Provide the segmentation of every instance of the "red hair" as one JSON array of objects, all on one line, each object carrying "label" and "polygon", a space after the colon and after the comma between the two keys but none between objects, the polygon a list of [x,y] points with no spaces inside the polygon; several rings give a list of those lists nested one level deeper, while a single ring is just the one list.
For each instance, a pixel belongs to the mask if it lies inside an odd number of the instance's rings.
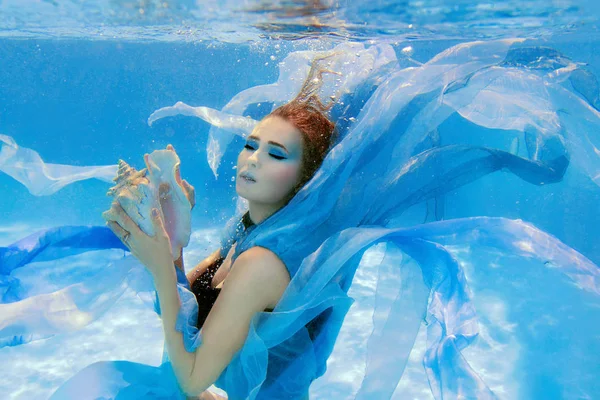
[{"label": "red hair", "polygon": [[298,94],[295,99],[271,112],[270,116],[277,116],[289,122],[301,132],[303,139],[303,156],[300,179],[288,198],[288,200],[292,198],[302,186],[308,182],[321,165],[327,153],[337,138],[337,132],[334,125],[325,114],[334,106],[334,96],[328,104],[324,104],[320,99],[319,92],[323,84],[323,74],[328,73],[339,75],[340,74],[327,68],[327,62],[338,53],[330,53],[316,57],[312,60],[309,72]]},{"label": "red hair", "polygon": [[303,139],[303,154],[301,176],[299,181],[292,193],[292,196],[306,183],[311,179],[314,174],[321,165],[335,138],[336,134],[335,126],[321,110],[307,102],[294,100],[274,110],[269,116],[277,116],[289,122],[301,132]]}]

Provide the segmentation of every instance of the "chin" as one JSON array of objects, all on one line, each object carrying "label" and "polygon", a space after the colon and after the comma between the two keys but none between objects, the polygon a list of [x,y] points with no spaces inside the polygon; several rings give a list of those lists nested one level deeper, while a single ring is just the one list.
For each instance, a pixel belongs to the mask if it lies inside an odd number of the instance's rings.
[{"label": "chin", "polygon": [[238,196],[248,201],[253,202],[263,202],[260,200],[258,200],[253,197],[256,197],[251,194],[253,193],[248,193],[249,191],[244,188],[241,188],[236,185],[236,192]]},{"label": "chin", "polygon": [[236,183],[236,192],[238,196],[243,198],[248,201],[258,204],[269,205],[275,205],[281,203],[283,197],[279,199],[279,194],[271,194],[271,196],[267,195],[265,199],[266,194],[255,184],[251,191],[244,185],[240,185]]},{"label": "chin", "polygon": [[236,186],[236,194],[240,197],[244,198],[244,199],[248,200],[247,196],[244,192],[244,191],[239,189],[237,185]]}]

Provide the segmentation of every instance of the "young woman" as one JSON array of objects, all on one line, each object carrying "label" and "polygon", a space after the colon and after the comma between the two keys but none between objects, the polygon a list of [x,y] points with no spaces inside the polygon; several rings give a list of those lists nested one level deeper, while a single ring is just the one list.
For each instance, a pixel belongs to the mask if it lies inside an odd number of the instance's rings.
[{"label": "young woman", "polygon": [[[541,188],[539,202],[516,213],[514,197],[499,198],[500,191],[516,195],[531,184],[548,188],[552,182],[567,193],[576,187],[578,200],[597,205],[597,187],[568,186],[568,167],[597,182],[598,171],[591,141],[600,124],[600,115],[561,83],[577,68],[541,69],[539,60],[557,55],[544,49],[512,52],[520,39],[456,44],[418,67],[400,68],[389,47],[342,44],[334,52],[335,70],[352,81],[336,80],[322,98],[337,98],[329,114],[342,138],[331,149],[333,128],[318,102],[296,100],[265,117],[248,138],[238,160],[237,194],[248,199],[248,213],[234,217],[224,231],[219,250],[198,265],[188,276],[174,266],[168,238],[159,218],[154,218],[156,237],[144,236],[116,205],[111,228],[143,264],[110,251],[94,259],[95,274],[62,274],[69,284],[47,295],[37,295],[8,274],[36,259],[49,260],[99,249],[124,248],[113,232],[105,227],[63,227],[42,231],[0,250],[0,268],[7,286],[0,311],[1,344],[13,346],[82,327],[101,316],[128,285],[141,296],[158,294],[168,358],[158,367],[126,361],[103,361],[90,364],[60,386],[51,399],[165,399],[211,395],[204,390],[213,383],[233,399],[304,400],[310,391],[318,399],[378,399],[422,397],[484,399],[505,398],[588,398],[598,391],[598,357],[597,323],[600,319],[600,271],[594,262],[526,220],[543,224],[564,212],[564,202],[558,200],[541,215],[536,204],[548,205],[552,198]],[[250,88],[235,96],[225,109],[240,117],[256,102],[284,103],[296,90],[294,76],[305,76],[307,54],[298,51],[283,63],[278,84]],[[513,135],[517,129],[528,151],[520,151],[508,141],[480,143],[481,136]],[[437,131],[451,115],[464,119],[460,135],[453,129]],[[487,185],[476,186],[485,196],[461,188],[486,176]],[[40,293],[55,282],[41,274],[36,289]],[[593,225],[596,207],[575,220]],[[585,234],[569,240],[584,249],[589,240]],[[565,64],[562,58],[543,64],[552,68]],[[145,280],[150,269],[156,286]]]},{"label": "young woman", "polygon": [[[284,263],[271,250],[257,246],[247,249],[232,262],[235,243],[223,258],[223,249],[217,250],[192,270],[187,277],[198,302],[198,328],[202,328],[202,344],[191,354],[185,350],[182,335],[175,330],[175,323],[180,307],[176,289],[176,276],[171,263],[172,257],[169,240],[160,217],[156,216],[154,222],[159,234],[152,238],[143,233],[115,200],[110,214],[114,219],[107,224],[130,250],[152,273],[159,297],[168,353],[181,388],[189,396],[198,396],[214,383],[246,340],[251,320],[256,313],[273,311],[290,281],[290,274]],[[320,110],[306,102],[294,101],[276,109],[256,126],[238,157],[236,188],[237,194],[248,201],[248,210],[242,220],[246,229],[262,222],[287,204],[297,191],[310,179],[321,164],[333,138],[334,126]]]}]

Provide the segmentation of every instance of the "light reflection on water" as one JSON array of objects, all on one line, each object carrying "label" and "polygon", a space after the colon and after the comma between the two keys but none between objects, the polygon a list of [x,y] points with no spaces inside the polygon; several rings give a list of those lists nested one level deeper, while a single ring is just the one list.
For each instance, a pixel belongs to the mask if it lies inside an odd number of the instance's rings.
[{"label": "light reflection on water", "polygon": [[381,0],[377,1],[323,0],[267,1],[259,0],[99,0],[82,2],[75,0],[60,1],[50,0],[4,0],[0,5],[0,37],[77,38],[175,41],[193,42],[206,40],[236,43],[267,39],[281,39],[326,38],[332,40],[344,40],[477,39],[521,36],[546,37],[558,32],[574,32],[584,30],[589,33],[596,33],[600,6],[592,0],[566,0],[558,2],[505,0],[492,2],[457,0],[452,1],[434,0]]}]

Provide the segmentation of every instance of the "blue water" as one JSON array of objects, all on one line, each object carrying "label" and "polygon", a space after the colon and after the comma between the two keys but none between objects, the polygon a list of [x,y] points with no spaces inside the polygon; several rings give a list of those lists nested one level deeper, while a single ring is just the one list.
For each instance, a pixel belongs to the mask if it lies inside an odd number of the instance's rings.
[{"label": "blue water", "polygon": [[[456,43],[512,37],[526,38],[529,46],[552,47],[600,78],[600,35],[598,31],[599,6],[593,1],[475,3],[460,1],[285,2],[273,2],[270,8],[259,2],[174,2],[132,1],[99,1],[84,5],[74,1],[0,1],[0,133],[14,138],[19,146],[37,151],[45,162],[78,166],[115,164],[120,158],[141,168],[142,155],[172,143],[181,159],[182,174],[197,190],[191,255],[199,259],[213,250],[198,243],[216,243],[218,230],[235,212],[235,151],[226,151],[215,179],[208,164],[206,148],[210,125],[200,119],[178,116],[147,125],[147,119],[154,110],[180,102],[220,109],[236,94],[249,87],[275,82],[278,63],[294,50],[327,50],[344,41],[359,41],[367,44],[390,43],[405,66],[426,61]],[[149,311],[133,321],[120,314],[122,310],[143,308],[133,294],[128,294],[100,320],[78,332],[23,346],[0,348],[0,399],[45,398],[76,371],[96,360],[123,359],[156,365],[162,352],[161,322]],[[449,193],[445,205],[445,217],[458,218],[467,215],[501,216],[513,219],[522,218],[555,236],[600,266],[600,190],[585,174],[570,170],[562,186],[532,186],[514,177],[489,176]],[[106,196],[107,183],[92,179],[76,182],[49,196],[33,196],[22,184],[0,172],[0,246],[4,246],[39,229],[63,225],[104,225],[101,214],[111,202]],[[450,144],[468,136],[473,143],[510,148],[510,140],[500,135],[476,136],[477,127],[455,115],[439,127],[442,135]],[[499,365],[485,365],[490,380],[503,387],[501,376],[509,380],[517,352],[492,350]],[[531,398],[527,393],[547,393],[547,398],[562,398],[543,377],[536,376],[518,398]],[[427,385],[417,359],[405,373],[412,381]],[[87,359],[69,359],[68,344],[77,342],[86,349]],[[570,344],[557,342],[539,343],[550,352]],[[506,392],[498,391],[499,398],[512,399],[510,381],[506,381]],[[430,393],[407,391],[416,398],[432,398]],[[231,148],[241,148],[243,140],[236,136]],[[258,107],[247,115],[257,117],[265,111]],[[549,203],[562,205],[561,210],[545,208]],[[354,379],[350,367],[347,380]],[[553,363],[551,357],[540,362]],[[595,392],[586,398],[598,398]]]},{"label": "blue water", "polygon": [[[15,138],[21,146],[35,149],[46,162],[77,165],[110,165],[120,158],[139,166],[140,156],[172,142],[183,161],[182,173],[196,186],[204,189],[198,199],[197,216],[214,222],[220,220],[231,201],[233,169],[222,167],[220,179],[207,182],[194,181],[193,175],[209,176],[205,150],[209,125],[201,121],[188,118],[174,118],[166,124],[161,121],[150,128],[146,122],[152,111],[180,100],[193,104],[221,107],[236,93],[248,87],[269,82],[276,77],[276,66],[265,67],[274,53],[280,60],[282,51],[254,51],[248,46],[222,45],[109,42],[80,41],[4,40],[2,61],[10,66],[2,70],[2,132]],[[69,186],[52,196],[44,197],[31,197],[14,181],[3,175],[3,188],[11,195],[2,197],[2,207],[11,211],[11,220],[44,224],[97,224],[102,222],[100,214],[106,205],[105,182],[89,181]],[[231,154],[225,165],[235,161],[235,155]]]},{"label": "blue water", "polygon": [[[140,155],[173,144],[181,158],[183,176],[199,189],[194,221],[199,226],[223,224],[235,207],[233,178],[236,153],[228,151],[219,170],[219,178],[199,182],[196,177],[212,177],[205,155],[209,124],[195,118],[175,117],[148,126],[146,120],[154,110],[182,101],[188,104],[220,108],[236,93],[251,86],[270,83],[277,78],[277,65],[291,50],[312,47],[313,43],[298,46],[287,43],[237,44],[219,43],[199,44],[136,43],[115,41],[49,40],[3,40],[2,59],[7,67],[0,71],[1,132],[14,138],[20,146],[37,150],[45,162],[75,165],[108,165],[120,158],[141,168]],[[35,197],[10,177],[1,175],[3,195],[0,205],[13,225],[28,224],[47,227],[64,224],[102,224],[101,213],[109,202],[105,195],[106,184],[93,179],[68,186],[51,196]],[[474,200],[472,205],[485,208],[477,215],[500,215],[518,217],[520,208],[527,207],[524,191],[530,190],[541,201],[546,196],[573,196],[573,192],[555,193],[556,188],[532,188],[521,183],[523,191],[493,193],[494,185],[487,186],[492,192],[469,191],[467,196],[513,197],[516,205],[509,215],[502,214],[505,210],[494,211],[492,202]],[[592,72],[600,77],[600,58],[595,51],[595,43],[573,43],[559,36],[551,46],[575,61],[586,63]],[[456,41],[422,42],[404,42],[395,47],[398,53],[409,44],[414,50],[413,59],[424,62]],[[581,219],[582,229],[597,226],[598,214],[593,212],[586,220],[580,217],[581,208],[593,210],[585,204],[580,207],[565,207],[564,218]],[[471,127],[456,116],[445,123],[446,135],[454,136]],[[560,231],[560,220],[533,221],[544,227],[552,226]],[[592,239],[582,251],[598,254],[597,244]],[[448,207],[472,207],[461,201],[450,203]],[[322,47],[331,47],[333,43],[325,42]],[[239,147],[243,140],[236,138]]]}]

